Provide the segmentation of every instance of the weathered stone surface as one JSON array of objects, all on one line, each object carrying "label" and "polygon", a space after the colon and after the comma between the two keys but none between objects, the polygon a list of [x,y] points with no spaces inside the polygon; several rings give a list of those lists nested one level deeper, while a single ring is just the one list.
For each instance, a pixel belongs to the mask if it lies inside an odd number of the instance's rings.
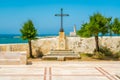
[{"label": "weathered stone surface", "polygon": [[10,65],[8,64],[12,65],[10,64],[14,65],[13,64],[15,65],[20,64],[27,64],[27,56],[26,52],[0,52],[0,65]]},{"label": "weathered stone surface", "polygon": [[58,48],[60,50],[65,50],[66,48],[66,37],[64,32],[59,32],[59,40],[58,45],[59,43]]},{"label": "weathered stone surface", "polygon": [[80,55],[77,53],[76,53],[72,50],[52,50],[51,49],[50,54],[48,54],[42,57],[43,59],[56,58],[57,60],[64,61],[66,59],[80,59]]},{"label": "weathered stone surface", "polygon": [[[73,37],[66,37],[66,49],[70,49],[69,50],[71,49],[75,51],[76,52],[91,53],[94,51],[95,47],[95,42],[94,37],[88,38]],[[50,52],[50,50],[53,50],[51,49],[55,50],[57,49],[58,41],[58,37],[53,37],[55,38],[47,38],[39,39],[38,41],[34,41],[34,43],[32,43],[37,45],[35,47],[39,46],[39,47],[44,54],[46,54]],[[109,48],[110,50],[114,52],[118,52],[120,49],[120,37],[99,37],[99,45],[105,47]]]},{"label": "weathered stone surface", "polygon": [[[74,50],[74,52],[90,53],[92,53],[94,51],[95,47],[95,42],[94,37],[88,38],[72,37],[66,37],[66,49],[67,49],[71,50],[70,49]],[[57,37],[53,37],[49,38],[42,38],[32,41],[33,54],[36,55],[40,52],[44,54],[46,54],[50,53],[50,50],[56,50],[58,46],[59,38]],[[102,46],[109,48],[111,51],[116,52],[120,51],[120,37],[99,37],[99,45]],[[0,51],[27,51],[27,53],[29,52],[28,45],[29,44],[4,44],[0,45]]]},{"label": "weathered stone surface", "polygon": [[120,74],[120,61],[58,61],[34,61],[33,59],[32,64],[33,65],[20,65],[22,66],[14,65],[9,65],[11,66],[5,65],[0,65],[0,80],[120,80],[120,78],[118,77]]}]

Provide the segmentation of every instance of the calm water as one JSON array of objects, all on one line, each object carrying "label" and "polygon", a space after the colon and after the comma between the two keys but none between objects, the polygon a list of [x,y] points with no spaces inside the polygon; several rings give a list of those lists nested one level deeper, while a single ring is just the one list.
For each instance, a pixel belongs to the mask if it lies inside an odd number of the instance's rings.
[{"label": "calm water", "polygon": [[[21,39],[21,35],[19,34],[0,34],[0,44],[4,44],[17,43],[27,43],[28,41],[27,40],[23,40]],[[42,35],[38,35],[38,37],[42,37],[55,36],[59,36],[56,34],[44,34]]]},{"label": "calm water", "polygon": [[[0,44],[8,44],[13,43],[11,44],[16,43],[27,43],[28,41],[27,40],[23,40],[21,39],[21,35],[19,34],[0,34]],[[58,36],[58,34],[41,34],[43,35],[39,35],[36,37],[41,37],[41,38],[45,37]],[[116,34],[112,35],[113,36],[120,36],[120,35],[114,35]],[[105,35],[108,36],[110,35]],[[101,36],[100,34],[99,36]]]}]

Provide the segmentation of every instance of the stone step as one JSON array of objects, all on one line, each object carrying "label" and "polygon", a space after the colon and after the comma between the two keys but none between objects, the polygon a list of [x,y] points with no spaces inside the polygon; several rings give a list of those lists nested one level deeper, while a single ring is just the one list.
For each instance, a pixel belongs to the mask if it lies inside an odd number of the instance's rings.
[{"label": "stone step", "polygon": [[48,54],[45,56],[78,56],[78,54],[72,53],[71,55],[70,53],[64,54],[56,53],[58,54]]},{"label": "stone step", "polygon": [[71,54],[75,52],[71,50],[51,50],[50,53],[53,54],[63,54],[70,53]]},{"label": "stone step", "polygon": [[43,55],[43,59],[52,58],[54,58],[58,60],[65,60],[67,58],[72,58],[72,59],[76,58],[80,58],[80,56],[77,52],[76,54],[73,50],[52,50],[49,52],[51,53],[44,56]]},{"label": "stone step", "polygon": [[68,58],[73,59],[80,59],[80,55],[75,53],[73,54],[74,53],[70,54],[66,53],[68,54],[48,54],[44,56],[43,55],[43,59],[51,59],[49,58],[53,59],[52,58],[62,61],[63,61]]}]

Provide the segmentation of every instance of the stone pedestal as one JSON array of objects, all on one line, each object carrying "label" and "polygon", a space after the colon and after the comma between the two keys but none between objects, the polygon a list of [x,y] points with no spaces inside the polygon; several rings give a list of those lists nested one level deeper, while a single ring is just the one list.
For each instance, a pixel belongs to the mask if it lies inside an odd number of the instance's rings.
[{"label": "stone pedestal", "polygon": [[49,52],[51,53],[44,56],[43,55],[43,59],[52,58],[57,58],[57,60],[62,61],[63,61],[68,58],[73,58],[71,59],[78,58],[76,59],[80,58],[80,55],[76,53],[72,50],[68,50],[67,48],[66,41],[66,37],[64,32],[62,31],[60,31],[59,34],[58,42],[58,46],[56,50],[52,50]]},{"label": "stone pedestal", "polygon": [[61,50],[65,50],[66,48],[66,37],[64,32],[59,32],[59,36],[58,49]]}]

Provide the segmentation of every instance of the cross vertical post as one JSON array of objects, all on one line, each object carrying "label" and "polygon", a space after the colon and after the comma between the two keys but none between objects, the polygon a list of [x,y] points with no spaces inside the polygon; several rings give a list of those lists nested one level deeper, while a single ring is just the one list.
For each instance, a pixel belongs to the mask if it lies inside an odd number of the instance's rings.
[{"label": "cross vertical post", "polygon": [[61,18],[61,25],[60,32],[64,32],[63,25],[63,16],[69,16],[69,14],[63,14],[63,9],[61,7],[61,14],[55,14],[55,16],[60,16]]}]

